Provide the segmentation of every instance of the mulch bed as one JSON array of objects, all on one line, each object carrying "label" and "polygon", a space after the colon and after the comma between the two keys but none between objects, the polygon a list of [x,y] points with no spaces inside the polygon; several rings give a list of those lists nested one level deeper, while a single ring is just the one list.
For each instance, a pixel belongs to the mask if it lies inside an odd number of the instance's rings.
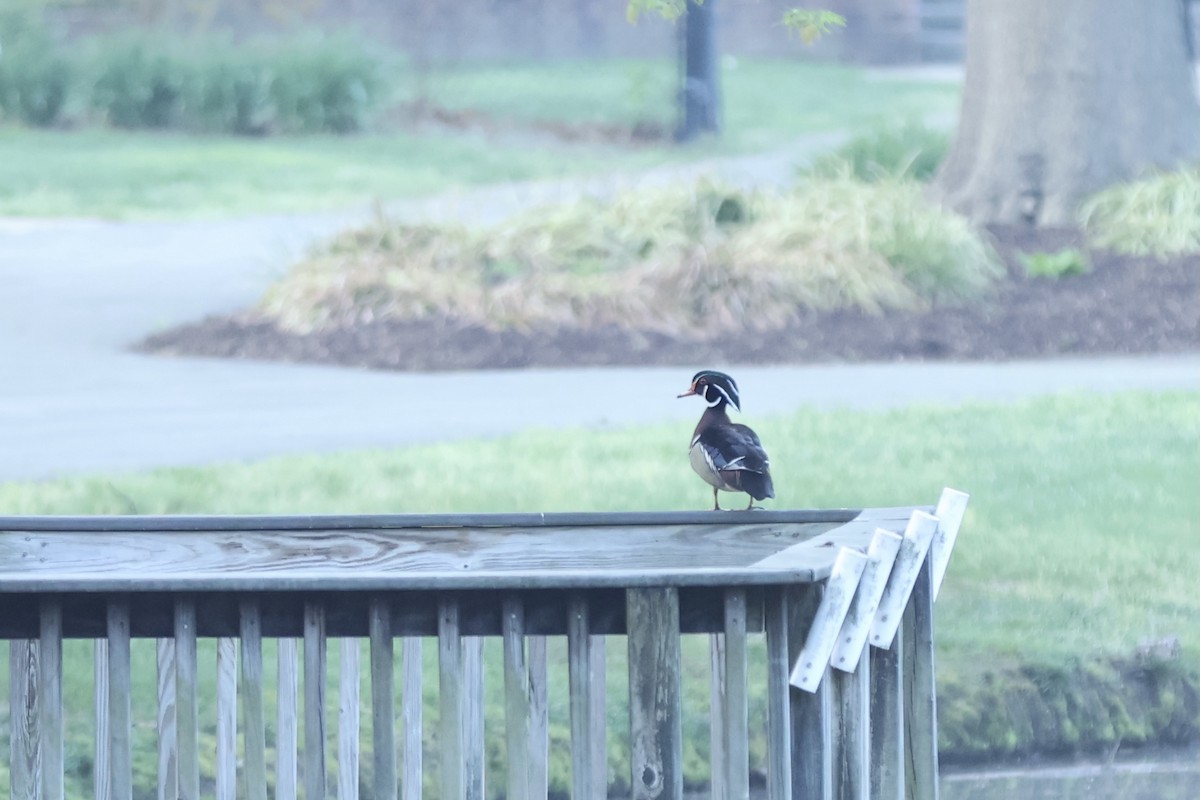
[{"label": "mulch bed", "polygon": [[136,345],[141,351],[194,356],[311,362],[399,370],[434,370],[615,365],[675,365],[791,363],[906,360],[993,360],[1060,356],[1200,352],[1200,257],[1192,256],[1161,261],[1091,250],[1092,272],[1054,279],[1026,277],[1016,254],[1083,246],[1077,230],[996,227],[989,229],[1010,276],[990,298],[967,307],[941,307],[928,312],[869,315],[856,312],[808,313],[785,329],[744,334],[713,341],[614,328],[592,330],[577,328],[496,332],[447,319],[417,322],[379,321],[305,336],[286,332],[250,312],[209,318],[155,335]]}]

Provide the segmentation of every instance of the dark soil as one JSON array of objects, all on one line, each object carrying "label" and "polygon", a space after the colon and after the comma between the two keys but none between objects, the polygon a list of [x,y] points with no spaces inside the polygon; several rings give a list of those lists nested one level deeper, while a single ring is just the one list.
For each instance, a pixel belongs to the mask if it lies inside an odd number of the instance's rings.
[{"label": "dark soil", "polygon": [[229,317],[214,317],[153,336],[139,345],[140,350],[173,354],[299,361],[402,370],[432,370],[607,365],[688,365],[722,363],[800,363],[846,361],[1007,359],[1112,354],[1200,352],[1200,256],[1161,260],[1091,250],[1092,272],[1058,278],[1027,278],[1017,253],[1053,252],[1083,245],[1080,233],[1069,229],[991,228],[995,244],[1008,268],[1009,278],[987,299],[966,307],[941,307],[928,312],[871,315],[855,312],[808,313],[785,329],[744,334],[712,341],[613,328],[594,330],[578,328],[495,332],[449,320],[414,322],[380,321],[306,336],[285,332],[249,312]]}]

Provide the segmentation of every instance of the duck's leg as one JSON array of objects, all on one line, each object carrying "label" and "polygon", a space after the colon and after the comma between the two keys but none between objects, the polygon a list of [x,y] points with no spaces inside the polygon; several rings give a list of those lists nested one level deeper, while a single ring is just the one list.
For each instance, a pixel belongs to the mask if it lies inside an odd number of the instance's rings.
[{"label": "duck's leg", "polygon": [[719,504],[718,493],[718,489],[714,487],[713,491],[714,497],[714,509],[712,510],[718,511],[722,510]]},{"label": "duck's leg", "polygon": [[750,500],[746,508],[746,510],[751,510],[755,507],[754,504],[754,497],[750,495]]}]

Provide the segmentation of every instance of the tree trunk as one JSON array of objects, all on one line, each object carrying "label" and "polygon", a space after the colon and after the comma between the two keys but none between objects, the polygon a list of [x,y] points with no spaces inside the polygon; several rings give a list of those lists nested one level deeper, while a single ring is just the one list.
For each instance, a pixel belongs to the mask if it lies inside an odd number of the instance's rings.
[{"label": "tree trunk", "polygon": [[1200,115],[1188,53],[1183,1],[1176,0],[968,0],[966,70],[960,123],[955,141],[932,186],[932,193],[948,206],[978,222],[1051,226],[1075,224],[1078,204],[1085,196],[1113,183],[1136,177],[1150,167],[1170,168],[1200,156]]},{"label": "tree trunk", "polygon": [[681,118],[675,137],[680,141],[688,141],[703,133],[718,133],[720,128],[720,99],[715,10],[716,0],[687,1],[682,31],[682,57]]}]

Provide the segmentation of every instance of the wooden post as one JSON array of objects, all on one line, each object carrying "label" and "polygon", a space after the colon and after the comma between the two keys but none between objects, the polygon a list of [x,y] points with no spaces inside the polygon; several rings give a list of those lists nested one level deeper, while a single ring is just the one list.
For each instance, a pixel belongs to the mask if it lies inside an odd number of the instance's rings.
[{"label": "wooden post", "polygon": [[438,619],[440,716],[440,763],[442,790],[441,798],[464,798],[466,790],[464,765],[463,664],[462,643],[458,602],[451,597],[440,599]]},{"label": "wooden post", "polygon": [[423,681],[422,642],[419,637],[405,637],[402,644],[403,678],[402,716],[404,728],[403,800],[421,800],[422,794],[423,750],[423,709],[422,686]]},{"label": "wooden post", "polygon": [[345,637],[340,640],[339,679],[338,756],[337,800],[358,800],[360,748],[359,738],[360,720],[360,651],[358,638]]},{"label": "wooden post", "polygon": [[726,797],[730,800],[749,800],[748,705],[747,660],[747,602],[745,588],[732,588],[725,591],[725,716],[724,725],[726,768]]},{"label": "wooden post", "polygon": [[304,772],[305,800],[325,800],[327,779],[325,749],[326,719],[325,699],[327,672],[327,645],[325,608],[318,602],[306,602],[304,608],[304,749],[305,753]]},{"label": "wooden post", "polygon": [[479,636],[463,637],[463,680],[464,692],[463,725],[464,768],[466,780],[465,800],[484,800],[485,795],[484,704],[483,638]]},{"label": "wooden post", "polygon": [[[11,757],[10,792],[12,800],[36,800],[40,791],[41,777],[40,770],[41,766],[38,704],[39,670],[39,645],[37,640],[13,640],[10,644],[10,729]],[[104,731],[98,731],[97,736],[104,736]]]},{"label": "wooden post", "polygon": [[682,799],[683,787],[682,760],[682,715],[680,691],[680,639],[678,590],[672,587],[626,589],[629,662],[629,699],[631,734],[631,783],[633,800]]},{"label": "wooden post", "polygon": [[178,800],[200,800],[197,694],[197,623],[195,602],[190,598],[180,598],[176,600],[174,625],[176,653],[175,675],[176,693],[176,728],[178,759]]},{"label": "wooden post", "polygon": [[38,669],[39,727],[42,744],[42,762],[41,799],[46,800],[61,800],[64,796],[64,743],[62,689],[63,666],[62,653],[63,623],[61,602],[56,596],[43,597],[40,607],[40,628]]},{"label": "wooden post", "polygon": [[935,678],[933,612],[933,581],[930,561],[926,559],[919,572],[903,620],[905,647],[904,651],[905,711],[905,779],[908,796],[938,800],[938,782],[937,717]]},{"label": "wooden post", "polygon": [[854,673],[836,669],[831,671],[834,745],[833,795],[840,800],[870,800],[869,776],[871,771],[870,752],[870,671],[868,654],[863,650]]},{"label": "wooden post", "polygon": [[591,650],[592,644],[588,614],[588,604],[584,596],[576,594],[569,598],[567,619],[568,635],[568,667],[572,770],[572,798],[580,800],[604,800],[592,796],[595,768],[593,760],[596,753],[591,741],[594,730],[589,699],[593,688],[591,672],[592,660]]},{"label": "wooden post", "polygon": [[[831,713],[828,681],[821,681],[812,693],[791,687],[792,797],[796,800],[830,800],[832,796],[832,757]],[[820,584],[809,584],[790,589],[787,606],[788,618],[787,624],[788,664],[794,664],[798,658],[824,594],[824,587]]]},{"label": "wooden post", "polygon": [[529,680],[525,652],[525,619],[523,605],[519,596],[509,595],[504,598],[502,606],[502,626],[505,693],[505,722],[507,761],[507,798],[529,798],[530,762],[529,717],[530,711]]},{"label": "wooden post", "polygon": [[220,637],[217,642],[217,726],[215,800],[237,800],[236,770],[237,766],[237,685],[238,657],[237,640],[230,637]]},{"label": "wooden post", "polygon": [[549,728],[548,705],[547,636],[527,636],[527,660],[530,702],[529,744],[530,762],[529,794],[533,798],[545,798],[548,792],[548,732]]},{"label": "wooden post", "polygon": [[176,716],[176,647],[173,638],[160,638],[157,642],[157,701],[158,765],[158,800],[175,800],[179,797]]},{"label": "wooden post", "polygon": [[396,751],[394,733],[395,722],[394,663],[394,642],[392,633],[391,606],[385,599],[377,597],[372,599],[369,610],[370,661],[371,681],[373,756],[373,789],[375,800],[397,800]]},{"label": "wooden post", "polygon": [[789,591],[783,587],[772,587],[768,590],[765,605],[765,627],[767,658],[767,688],[768,696],[767,719],[767,772],[768,794],[772,800],[792,800],[792,752],[791,689],[788,679],[790,668],[788,645],[788,604]]},{"label": "wooden post", "polygon": [[246,800],[267,800],[266,743],[265,718],[263,691],[263,667],[261,613],[258,603],[252,600],[244,600],[240,606],[241,668],[241,685],[244,747],[243,774]]},{"label": "wooden post", "polygon": [[109,741],[110,787],[112,800],[132,800],[131,703],[130,622],[128,599],[122,597],[111,597],[108,602],[107,620],[109,690],[109,729],[107,733]]},{"label": "wooden post", "polygon": [[903,708],[904,702],[903,672],[904,632],[902,627],[897,633],[889,649],[868,648],[872,680],[870,703],[871,725],[871,761],[874,766],[870,779],[871,797],[880,800],[905,800],[905,756]]},{"label": "wooden post", "polygon": [[277,703],[276,746],[276,785],[275,800],[295,800],[297,796],[298,700],[298,651],[296,638],[280,638],[277,643]]}]

